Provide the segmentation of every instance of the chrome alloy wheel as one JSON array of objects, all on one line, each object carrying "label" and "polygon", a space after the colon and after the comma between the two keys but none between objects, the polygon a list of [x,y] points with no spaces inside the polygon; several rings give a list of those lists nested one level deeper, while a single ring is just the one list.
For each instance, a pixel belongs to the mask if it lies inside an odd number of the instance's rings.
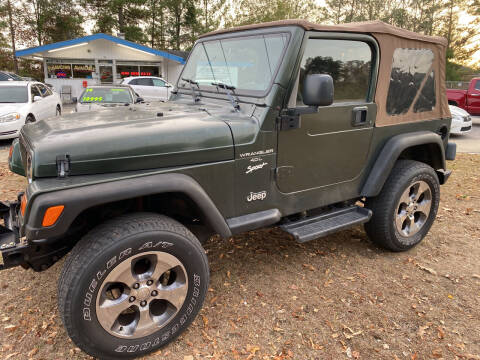
[{"label": "chrome alloy wheel", "polygon": [[402,236],[409,237],[417,233],[423,226],[426,222],[430,213],[432,206],[432,193],[429,185],[425,181],[421,180],[413,183],[402,193],[397,208],[397,212],[395,216],[395,223],[397,230]]},{"label": "chrome alloy wheel", "polygon": [[117,337],[134,339],[147,336],[157,331],[166,325],[180,310],[186,298],[188,289],[188,279],[186,271],[181,262],[173,255],[159,251],[140,253],[123,261],[114,268],[103,281],[96,299],[96,313],[98,321],[107,332]]}]

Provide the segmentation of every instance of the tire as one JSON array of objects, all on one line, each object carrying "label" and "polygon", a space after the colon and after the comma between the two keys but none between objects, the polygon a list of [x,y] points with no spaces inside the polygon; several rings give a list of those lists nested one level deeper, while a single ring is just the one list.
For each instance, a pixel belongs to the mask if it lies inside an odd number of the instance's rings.
[{"label": "tire", "polygon": [[376,244],[386,249],[396,252],[405,251],[420,243],[430,229],[435,219],[438,210],[440,195],[439,181],[436,173],[428,164],[411,160],[399,160],[395,165],[381,191],[379,195],[366,200],[365,207],[372,210],[373,215],[370,221],[365,224],[365,229],[370,239]]},{"label": "tire", "polygon": [[77,346],[91,356],[102,359],[121,359],[142,356],[163,347],[183,332],[194,319],[202,305],[208,289],[209,271],[206,254],[197,238],[181,224],[168,217],[147,213],[135,213],[119,217],[96,227],[76,244],[64,265],[58,284],[58,300],[61,317],[68,334]]},{"label": "tire", "polygon": [[61,116],[61,109],[60,105],[57,105],[56,110],[56,116]]},{"label": "tire", "polygon": [[27,115],[25,123],[26,124],[32,123],[36,121],[35,117],[33,115],[29,114],[30,115]]}]

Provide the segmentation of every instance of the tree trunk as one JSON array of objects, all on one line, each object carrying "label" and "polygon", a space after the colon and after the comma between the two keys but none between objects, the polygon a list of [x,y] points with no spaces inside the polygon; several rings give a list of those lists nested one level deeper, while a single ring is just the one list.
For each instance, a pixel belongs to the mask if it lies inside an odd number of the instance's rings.
[{"label": "tree trunk", "polygon": [[9,22],[10,34],[11,38],[12,50],[12,56],[14,68],[14,72],[18,75],[18,59],[17,59],[15,54],[16,50],[15,37],[15,30],[13,26],[13,16],[12,12],[11,1],[7,0],[7,7]]},{"label": "tree trunk", "polygon": [[123,6],[120,4],[118,8],[118,18],[119,30],[121,33],[125,33],[125,20],[124,15]]},{"label": "tree trunk", "polygon": [[152,0],[152,23],[151,42],[151,47],[154,48],[155,44],[155,32],[156,14],[156,10],[155,6],[156,4],[156,0]]}]

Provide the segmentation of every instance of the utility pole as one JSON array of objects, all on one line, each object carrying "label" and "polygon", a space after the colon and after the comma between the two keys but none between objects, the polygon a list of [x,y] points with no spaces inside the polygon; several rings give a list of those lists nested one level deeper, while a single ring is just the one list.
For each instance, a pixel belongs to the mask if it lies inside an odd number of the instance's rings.
[{"label": "utility pole", "polygon": [[7,8],[9,20],[10,33],[11,37],[12,49],[12,55],[14,68],[14,72],[18,75],[18,60],[15,55],[16,50],[15,45],[15,31],[13,25],[13,17],[12,12],[11,1],[7,0]]}]

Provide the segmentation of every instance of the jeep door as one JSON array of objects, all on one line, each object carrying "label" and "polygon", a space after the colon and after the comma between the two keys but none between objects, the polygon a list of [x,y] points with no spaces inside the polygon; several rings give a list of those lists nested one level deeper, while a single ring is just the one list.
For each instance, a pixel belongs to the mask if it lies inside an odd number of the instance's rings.
[{"label": "jeep door", "polygon": [[339,193],[332,197],[341,199],[341,184],[352,182],[359,178],[366,164],[376,115],[376,105],[373,101],[377,64],[377,44],[370,36],[350,34],[348,35],[319,33],[311,32],[303,47],[303,53],[297,78],[289,103],[289,108],[305,106],[302,101],[302,87],[305,76],[309,74],[330,74],[334,81],[334,101],[332,105],[319,108],[317,113],[300,116],[299,128],[288,130],[279,130],[278,137],[277,185],[281,192],[288,193],[323,188]]}]

